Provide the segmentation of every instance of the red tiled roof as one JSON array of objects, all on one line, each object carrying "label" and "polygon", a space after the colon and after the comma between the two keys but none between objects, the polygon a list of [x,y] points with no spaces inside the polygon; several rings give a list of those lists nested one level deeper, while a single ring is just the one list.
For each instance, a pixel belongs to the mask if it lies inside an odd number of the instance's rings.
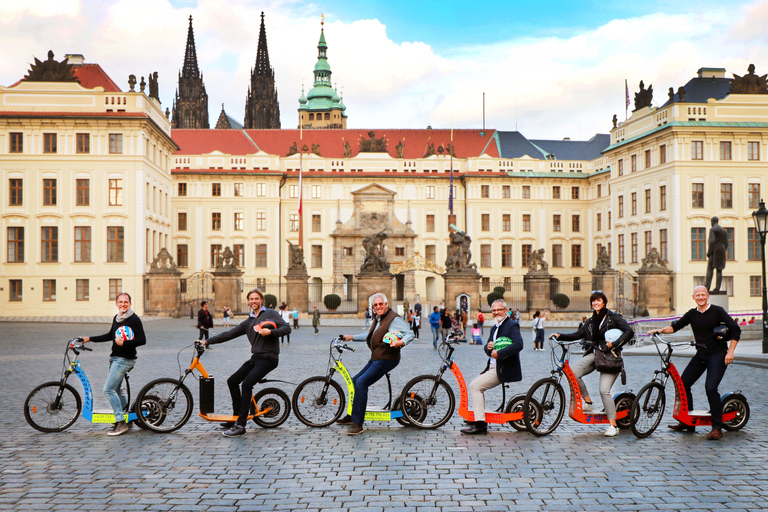
[{"label": "red tiled roof", "polygon": [[149,116],[142,112],[89,112],[85,111],[67,112],[61,112],[53,111],[49,112],[29,111],[0,111],[0,117],[123,117],[148,118]]},{"label": "red tiled roof", "polygon": [[201,155],[219,151],[228,155],[246,155],[258,152],[256,147],[241,130],[191,129],[173,129],[170,136],[182,148],[174,155]]},{"label": "red tiled roof", "polygon": [[[89,89],[93,89],[100,86],[104,88],[105,92],[123,92],[106,73],[99,64],[83,64],[78,66],[73,67],[73,73],[82,87]],[[8,87],[10,88],[19,85],[24,79],[22,79]]]},{"label": "red tiled roof", "polygon": [[[225,154],[237,155],[252,154],[258,151],[251,141],[261,150],[269,154],[286,156],[292,144],[301,142],[300,146],[306,145],[310,149],[314,143],[319,145],[320,154],[326,158],[344,158],[344,143],[349,140],[352,158],[359,154],[359,140],[363,138],[368,141],[368,129],[332,130],[303,130],[303,139],[298,129],[285,130],[173,130],[172,137],[181,148],[177,155],[200,154],[207,154],[217,150]],[[387,152],[392,158],[396,158],[396,146],[400,141],[404,141],[403,159],[416,159],[424,157],[428,143],[434,143],[436,151],[440,146],[446,147],[451,141],[451,129],[425,130],[397,129],[375,130],[375,138],[387,138]],[[481,137],[481,130],[462,130],[453,130],[453,140],[456,158],[478,157],[485,152],[491,157],[498,158],[498,149],[494,139],[495,130],[485,130]]]}]

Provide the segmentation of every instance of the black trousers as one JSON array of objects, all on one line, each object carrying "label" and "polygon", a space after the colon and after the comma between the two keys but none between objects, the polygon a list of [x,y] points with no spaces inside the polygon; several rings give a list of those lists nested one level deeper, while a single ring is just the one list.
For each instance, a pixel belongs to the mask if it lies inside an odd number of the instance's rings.
[{"label": "black trousers", "polygon": [[254,386],[270,372],[278,366],[278,361],[269,357],[253,355],[250,360],[246,361],[237,371],[228,378],[227,383],[231,394],[233,409],[233,414],[238,416],[237,423],[242,426],[246,425],[248,415],[251,407],[253,390]]}]

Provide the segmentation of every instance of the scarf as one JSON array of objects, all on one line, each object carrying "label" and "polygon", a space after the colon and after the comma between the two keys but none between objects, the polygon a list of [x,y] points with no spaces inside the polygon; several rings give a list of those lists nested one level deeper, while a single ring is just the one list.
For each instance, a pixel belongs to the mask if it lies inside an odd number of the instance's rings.
[{"label": "scarf", "polygon": [[593,334],[593,341],[604,341],[604,336],[600,335],[600,326],[606,316],[607,312],[607,308],[603,307],[599,312],[594,311],[592,316]]},{"label": "scarf", "polygon": [[116,320],[119,324],[124,322],[135,313],[134,312],[130,307],[125,313],[124,315],[120,314],[116,315]]}]

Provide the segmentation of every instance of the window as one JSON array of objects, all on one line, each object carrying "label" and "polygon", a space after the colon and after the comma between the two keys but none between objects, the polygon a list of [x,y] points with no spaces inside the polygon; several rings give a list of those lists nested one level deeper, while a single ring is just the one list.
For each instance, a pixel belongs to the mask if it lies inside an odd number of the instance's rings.
[{"label": "window", "polygon": [[524,185],[522,188],[522,197],[523,199],[527,199],[531,198],[531,187],[528,185]]},{"label": "window", "polygon": [[266,197],[266,184],[264,183],[257,183],[256,186],[256,196],[259,197]]},{"label": "window", "polygon": [[292,232],[297,232],[299,229],[299,217],[298,213],[291,213],[293,214],[289,214],[289,231]]},{"label": "window", "polygon": [[429,199],[434,199],[435,197],[435,187],[433,186],[427,186],[426,189],[426,198]]},{"label": "window", "polygon": [[644,194],[645,194],[645,198],[644,209],[645,213],[651,213],[651,190],[649,189],[645,189]]},{"label": "window", "polygon": [[490,197],[489,188],[490,188],[489,185],[481,185],[481,198],[488,198]]},{"label": "window", "polygon": [[750,296],[757,297],[762,296],[762,289],[761,276],[750,276]]},{"label": "window", "polygon": [[43,301],[56,301],[56,280],[48,279],[43,279]]},{"label": "window", "polygon": [[43,133],[44,145],[44,153],[57,153],[57,133]]},{"label": "window", "polygon": [[404,257],[405,255],[405,247],[395,247],[395,256],[398,257]]},{"label": "window", "polygon": [[262,268],[267,267],[267,244],[256,244],[255,249],[255,266]]},{"label": "window", "polygon": [[633,173],[637,171],[637,155],[631,155],[631,172],[633,172]]},{"label": "window", "polygon": [[532,251],[532,244],[523,244],[522,246],[521,259],[521,263],[522,267],[528,267],[530,263],[530,259]]},{"label": "window", "polygon": [[732,297],[734,296],[734,280],[733,276],[723,276],[723,282],[724,286],[727,296]]},{"label": "window", "polygon": [[637,214],[637,193],[632,191],[631,196],[631,212],[632,216]]},{"label": "window", "polygon": [[10,132],[10,144],[9,153],[23,153],[23,133],[15,132]]},{"label": "window", "polygon": [[76,179],[76,206],[89,206],[90,196],[89,192],[90,190],[90,179]]},{"label": "window", "polygon": [[89,301],[89,279],[76,279],[76,301]]},{"label": "window", "polygon": [[553,214],[553,231],[558,232],[562,231],[561,230],[561,215],[557,214]]},{"label": "window", "polygon": [[435,215],[433,214],[427,214],[426,217],[426,232],[435,232]]},{"label": "window", "polygon": [[490,278],[486,277],[482,277],[484,278],[481,278],[481,291],[484,292],[489,292],[490,290]]},{"label": "window", "polygon": [[74,257],[75,262],[91,262],[91,227],[85,226],[79,226],[74,228],[74,246],[75,250]]},{"label": "window", "polygon": [[312,217],[312,222],[311,226],[312,232],[321,232],[321,215],[319,214],[313,214]]},{"label": "window", "polygon": [[7,252],[7,261],[10,263],[17,263],[24,262],[24,227],[8,227],[7,232],[8,241]]},{"label": "window", "polygon": [[748,260],[753,261],[760,261],[762,252],[759,235],[754,227],[748,227]]},{"label": "window", "polygon": [[729,141],[722,141],[719,143],[720,151],[720,160],[732,160],[732,143]]},{"label": "window", "polygon": [[434,263],[436,263],[436,246],[434,245],[425,245],[425,259]]},{"label": "window", "polygon": [[244,187],[243,183],[235,183],[233,184],[234,196],[237,197],[243,197],[244,193]]},{"label": "window", "polygon": [[90,153],[90,134],[86,133],[76,133],[76,153],[81,154],[86,154]]},{"label": "window", "polygon": [[637,263],[638,259],[638,233],[631,233],[631,263]]},{"label": "window", "polygon": [[216,267],[221,256],[222,250],[222,244],[212,244],[210,247],[210,267]]},{"label": "window", "polygon": [[691,160],[703,160],[703,141],[691,141]]},{"label": "window", "polygon": [[659,229],[659,248],[660,258],[665,261],[669,260],[668,259],[668,248],[667,229]]},{"label": "window", "polygon": [[692,208],[704,208],[704,183],[693,183],[692,186]]},{"label": "window", "polygon": [[759,147],[759,142],[748,142],[748,160],[755,161],[760,160]]},{"label": "window", "polygon": [[618,263],[622,264],[625,263],[624,256],[624,235],[619,233],[618,238]]},{"label": "window", "polygon": [[624,170],[623,159],[619,159],[618,162],[618,174],[619,176],[623,176]]},{"label": "window", "polygon": [[572,187],[571,191],[572,199],[578,200],[580,197],[580,187]]},{"label": "window", "polygon": [[644,232],[644,255],[646,255],[647,256],[652,246],[652,232],[649,230]]},{"label": "window", "polygon": [[491,244],[481,244],[481,250],[480,267],[492,267],[491,260]]},{"label": "window", "polygon": [[290,185],[289,188],[289,197],[292,198],[298,198],[299,194],[299,189],[298,185]]},{"label": "window", "polygon": [[343,256],[346,257],[353,257],[354,255],[354,248],[352,247],[343,247]]},{"label": "window", "polygon": [[323,254],[322,249],[323,249],[322,245],[311,245],[311,266],[314,268],[322,268],[323,264],[323,257],[322,259]]},{"label": "window", "polygon": [[221,213],[219,212],[212,212],[211,223],[211,229],[214,231],[220,231],[222,228]]},{"label": "window", "polygon": [[178,196],[183,197],[187,196],[187,183],[178,183]]},{"label": "window", "polygon": [[561,197],[561,190],[560,186],[553,186],[553,199],[560,199]]},{"label": "window", "polygon": [[652,166],[651,161],[651,150],[646,150],[644,154],[645,154],[645,168],[649,168]]},{"label": "window", "polygon": [[481,231],[490,231],[490,215],[486,213],[482,213],[484,214],[481,214]]},{"label": "window", "polygon": [[733,187],[731,183],[721,183],[720,200],[721,198],[721,208],[733,208],[733,200],[732,187]]},{"label": "window", "polygon": [[109,300],[117,300],[118,295],[123,292],[122,285],[122,278],[110,278],[109,281]]},{"label": "window", "polygon": [[109,154],[123,154],[123,134],[109,134]]},{"label": "window", "polygon": [[259,231],[265,231],[266,229],[266,213],[264,212],[257,212],[256,215],[256,230]]},{"label": "window", "polygon": [[123,202],[123,198],[122,179],[109,179],[109,206],[122,206]]},{"label": "window", "polygon": [[580,215],[576,214],[572,215],[572,223],[571,230],[574,232],[580,232]]},{"label": "window", "polygon": [[107,228],[107,262],[124,262],[124,228],[120,226],[111,226]]},{"label": "window", "polygon": [[189,266],[188,249],[188,244],[177,244],[177,256],[176,261],[178,267],[183,267],[185,268]]},{"label": "window", "polygon": [[57,203],[57,179],[43,179],[43,205],[48,206],[55,206]]},{"label": "window", "polygon": [[23,206],[23,179],[9,179],[9,190],[10,194],[9,199],[9,206]]},{"label": "window", "polygon": [[322,185],[312,185],[311,190],[311,197],[314,199],[318,199],[322,198]]},{"label": "window", "polygon": [[221,192],[221,183],[212,183],[212,196],[213,196],[217,197],[222,195]]},{"label": "window", "polygon": [[529,214],[523,214],[523,219],[522,223],[523,227],[523,231],[530,232],[531,230],[531,215]]},{"label": "window", "polygon": [[603,185],[599,184],[597,186],[597,196],[598,198],[602,197],[602,186]]},{"label": "window", "polygon": [[618,196],[618,216],[619,218],[623,218],[624,210],[624,200],[623,196]]},{"label": "window", "polygon": [[582,267],[581,260],[581,245],[576,244],[571,246],[571,267]]},{"label": "window", "polygon": [[502,214],[502,231],[508,232],[511,231],[511,215],[509,214]]},{"label": "window", "polygon": [[242,212],[235,212],[234,215],[234,230],[237,231],[242,231],[244,228],[244,213]]},{"label": "window", "polygon": [[705,228],[691,228],[691,260],[706,260],[706,249]]},{"label": "window", "polygon": [[9,301],[22,301],[22,280],[12,279],[9,282]]},{"label": "window", "polygon": [[506,199],[511,198],[511,187],[508,185],[503,185],[502,188],[502,198]]},{"label": "window", "polygon": [[665,211],[666,209],[666,186],[664,185],[659,187],[659,210],[661,211]]},{"label": "window", "polygon": [[748,204],[749,208],[754,209],[759,208],[760,192],[760,184],[752,183],[748,185]]},{"label": "window", "polygon": [[502,244],[501,249],[501,267],[512,267],[512,244]]},{"label": "window", "polygon": [[41,262],[58,262],[58,227],[41,227],[41,240],[42,244],[41,251]]},{"label": "window", "polygon": [[552,267],[563,267],[563,262],[562,245],[560,244],[552,244]]},{"label": "window", "polygon": [[667,159],[666,158],[666,145],[660,145],[659,150],[659,160],[660,164],[662,164],[666,163]]},{"label": "window", "polygon": [[178,230],[181,231],[185,231],[188,229],[187,218],[187,213],[185,212],[178,212],[177,216],[178,218]]},{"label": "window", "polygon": [[602,215],[601,213],[597,213],[596,217],[596,229],[597,231],[601,231],[602,227]]},{"label": "window", "polygon": [[233,253],[235,264],[239,268],[245,267],[245,261],[244,244],[233,244]]},{"label": "window", "polygon": [[735,228],[724,228],[726,232],[728,245],[727,244],[726,259],[730,261],[735,260],[734,253],[734,244]]}]

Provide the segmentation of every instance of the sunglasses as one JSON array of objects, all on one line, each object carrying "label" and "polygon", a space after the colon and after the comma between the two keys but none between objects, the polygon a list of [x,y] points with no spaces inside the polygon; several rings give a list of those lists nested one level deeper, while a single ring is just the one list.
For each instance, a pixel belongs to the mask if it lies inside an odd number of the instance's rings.
[{"label": "sunglasses", "polygon": [[589,293],[603,293],[603,290],[593,290]]}]

